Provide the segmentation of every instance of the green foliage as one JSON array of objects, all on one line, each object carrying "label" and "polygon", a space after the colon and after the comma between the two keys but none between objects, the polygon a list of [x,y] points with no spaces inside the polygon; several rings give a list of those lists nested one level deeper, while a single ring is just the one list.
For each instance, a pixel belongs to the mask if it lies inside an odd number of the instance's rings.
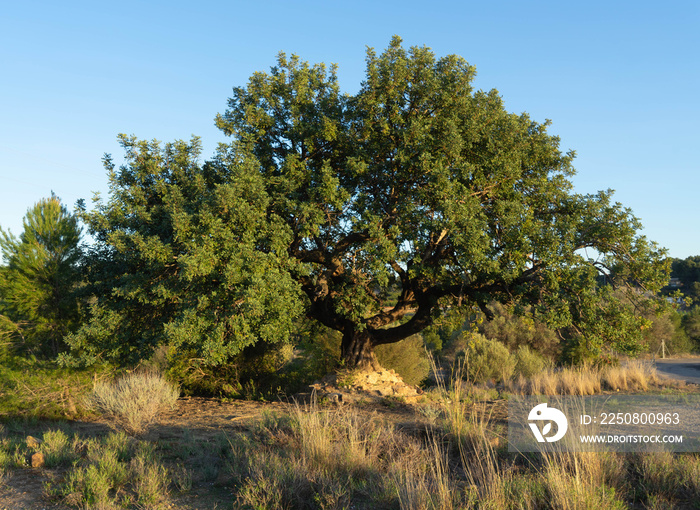
[{"label": "green foliage", "polygon": [[101,439],[74,440],[72,445],[74,460],[70,470],[63,477],[46,482],[45,494],[72,508],[138,508],[159,509],[168,507],[171,474],[154,451],[154,447],[147,443],[134,443],[122,433],[115,433]]},{"label": "green foliage", "polygon": [[186,352],[171,358],[166,370],[169,379],[175,381],[181,386],[183,394],[212,397],[273,400],[302,391],[304,387],[330,372],[337,364],[337,345],[332,357],[334,361],[329,361],[331,350],[315,345],[310,349],[295,347],[285,342],[277,344],[257,344],[246,348],[223,365],[210,365]]},{"label": "green foliage", "polygon": [[[558,138],[547,133],[548,124],[539,124],[525,115],[508,114],[497,91],[474,91],[471,85],[476,70],[455,54],[438,59],[428,47],[403,48],[396,36],[382,55],[368,49],[366,75],[359,92],[353,96],[340,94],[335,70],[281,55],[270,73],[254,73],[246,87],[236,87],[227,111],[216,119],[220,129],[234,138],[232,149],[258,159],[272,214],[284,219],[293,235],[287,251],[305,265],[295,275],[310,302],[309,315],[343,334],[341,348],[346,365],[372,363],[372,349],[419,333],[451,306],[484,306],[493,300],[534,305],[541,321],[555,328],[591,329],[601,302],[595,291],[599,274],[624,287],[643,287],[653,292],[667,280],[668,270],[663,251],[636,233],[642,226],[629,210],[611,201],[611,191],[588,196],[571,193],[572,153],[561,153]],[[601,332],[588,336],[597,343],[624,342],[625,328],[615,338]],[[595,250],[601,258],[591,261],[584,256],[586,247]]]},{"label": "green foliage", "polygon": [[686,335],[693,342],[695,350],[700,350],[700,306],[695,306],[688,312],[682,315],[681,325]]},{"label": "green foliage", "polygon": [[6,265],[0,267],[0,335],[21,342],[21,347],[37,355],[54,356],[65,349],[64,336],[76,328],[80,321],[80,311],[75,290],[80,281],[80,271],[78,265],[81,255],[79,245],[81,230],[75,217],[69,213],[58,197],[52,194],[50,198],[42,199],[28,210],[23,220],[23,231],[19,238],[0,228],[0,249]]},{"label": "green foliage", "polygon": [[126,164],[117,170],[109,157],[105,157],[105,166],[109,174],[111,197],[106,204],[97,196],[94,211],[82,210],[81,215],[96,242],[89,256],[91,290],[96,298],[91,321],[68,339],[73,355],[61,358],[64,363],[91,363],[103,358],[127,365],[149,357],[159,345],[165,345],[178,352],[190,352],[210,365],[224,364],[245,348],[259,341],[273,344],[287,339],[293,327],[293,320],[301,310],[297,285],[289,275],[290,263],[285,252],[291,235],[280,219],[266,213],[268,199],[253,160],[242,161],[225,150],[201,168],[198,163],[201,142],[194,137],[190,143],[178,142],[161,147],[158,142],[145,142],[121,135],[119,140],[126,152]]},{"label": "green foliage", "polygon": [[442,351],[443,347],[443,340],[441,336],[438,332],[433,329],[426,329],[422,334],[424,342],[427,348],[431,351],[438,354]]},{"label": "green foliage", "polygon": [[559,340],[557,333],[532,317],[531,307],[526,307],[521,310],[521,315],[516,315],[512,309],[496,301],[487,306],[492,315],[491,319],[483,321],[477,326],[479,330],[486,338],[497,340],[508,347],[510,351],[515,351],[521,347],[526,347],[555,359],[559,353]]},{"label": "green foliage", "polygon": [[[274,345],[289,338],[303,306],[307,316],[341,333],[340,355],[345,366],[376,365],[375,348],[412,337],[431,325],[447,310],[483,310],[492,300],[531,310],[537,321],[585,341],[592,354],[607,346],[633,353],[639,344],[639,322],[610,292],[599,289],[599,278],[628,292],[656,292],[669,277],[664,251],[638,234],[642,224],[607,191],[588,196],[572,193],[573,152],[561,152],[558,138],[547,133],[548,125],[507,111],[497,91],[474,91],[475,69],[455,54],[439,58],[427,47],[405,49],[397,36],[382,54],[368,49],[365,79],[356,95],[342,94],[334,66],[314,65],[281,53],[269,73],[255,72],[245,87],[236,87],[216,125],[233,139],[211,161],[199,166],[199,140],[161,145],[121,136],[127,163],[117,171],[108,156],[105,160],[112,188],[109,202],[96,201],[96,211],[80,213],[97,243],[90,257],[90,283],[97,300],[90,323],[68,339],[75,357],[89,363],[102,357],[128,363],[149,356],[159,344],[196,355],[210,365],[225,363],[256,342]],[[600,256],[594,261],[584,256],[588,248]]]},{"label": "green foliage", "polygon": [[90,370],[83,369],[75,370],[60,367],[54,362],[29,358],[4,352],[0,352],[0,420],[21,418],[26,419],[40,418],[47,419],[86,418],[92,414],[82,405],[82,398],[89,393],[96,373],[104,373],[108,370],[103,367],[94,367]]},{"label": "green foliage", "polygon": [[663,341],[666,354],[681,354],[688,353],[694,350],[695,345],[684,329],[682,324],[683,318],[681,314],[674,310],[668,310],[652,317],[650,327],[644,330],[643,335],[649,351],[660,356],[662,343]]},{"label": "green foliage", "polygon": [[514,354],[515,364],[514,371],[514,375],[520,375],[525,378],[529,378],[542,372],[548,365],[547,359],[531,349],[526,345],[521,345]]},{"label": "green foliage", "polygon": [[465,379],[473,383],[480,383],[488,381],[507,381],[513,374],[517,362],[505,345],[496,340],[491,340],[478,333],[464,333],[463,338],[466,343],[465,350],[458,354],[458,359],[463,363]]},{"label": "green foliage", "polygon": [[680,290],[685,296],[689,297],[696,303],[700,301],[700,256],[691,256],[685,259],[674,259],[671,267],[672,269],[671,276],[680,280],[682,286]]},{"label": "green foliage", "polygon": [[397,343],[381,345],[376,348],[377,359],[382,366],[388,369],[392,369],[400,375],[404,382],[411,385],[419,385],[427,379],[430,371],[430,367],[422,337],[419,335],[414,335]]},{"label": "green foliage", "polygon": [[43,435],[40,450],[44,455],[46,468],[49,468],[69,466],[80,457],[76,450],[79,445],[77,439],[69,437],[66,433],[61,430],[48,430]]},{"label": "green foliage", "polygon": [[[647,333],[654,327],[654,321],[670,311],[670,306],[664,300],[651,297],[637,289],[616,288],[612,285],[604,285],[595,290],[595,299],[587,295],[582,298],[597,303],[597,307],[590,307],[583,310],[579,328],[569,328],[569,340],[564,353],[565,360],[576,363],[594,360],[602,355],[613,354],[621,354],[635,356],[649,348],[649,342],[654,343],[653,333]],[[658,328],[663,329],[661,321]]]}]

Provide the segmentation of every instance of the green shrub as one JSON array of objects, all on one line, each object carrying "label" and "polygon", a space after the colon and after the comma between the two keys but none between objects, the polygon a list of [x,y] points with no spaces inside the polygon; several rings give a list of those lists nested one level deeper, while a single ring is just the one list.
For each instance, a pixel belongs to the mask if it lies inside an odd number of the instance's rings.
[{"label": "green shrub", "polygon": [[[236,398],[255,399],[271,397],[275,398],[279,392],[287,392],[287,383],[289,367],[296,355],[292,344],[286,343],[269,344],[264,342],[259,342],[244,349],[237,355],[232,357],[227,363],[219,365],[208,365],[192,351],[171,356],[166,364],[166,373],[171,380],[177,381],[185,395],[192,395],[222,398]],[[156,366],[163,366],[162,362]]]},{"label": "green shrub", "polygon": [[381,345],[376,348],[375,352],[378,362],[385,368],[392,369],[399,374],[405,383],[412,385],[419,385],[428,377],[430,369],[422,337],[418,334],[392,344]]},{"label": "green shrub", "polygon": [[559,339],[555,331],[551,330],[544,324],[533,319],[529,307],[525,308],[522,315],[518,315],[511,309],[499,303],[495,302],[490,304],[489,308],[494,315],[492,320],[480,323],[479,332],[489,339],[497,340],[514,352],[521,346],[526,346],[549,357],[556,357],[559,353]]},{"label": "green shrub", "polygon": [[681,323],[684,331],[693,343],[694,350],[700,350],[700,306],[695,305],[689,312],[683,314]]},{"label": "green shrub", "polygon": [[661,344],[664,343],[664,347],[666,354],[683,354],[691,352],[695,349],[695,344],[692,339],[688,336],[686,329],[682,326],[683,316],[677,312],[673,310],[656,315],[650,315],[651,327],[644,330],[643,337],[649,351],[653,353],[661,353]]},{"label": "green shrub", "polygon": [[[99,509],[115,509],[136,508],[154,510],[173,507],[169,503],[169,487],[171,479],[176,478],[163,464],[154,444],[127,438],[123,432],[111,434],[105,438],[92,438],[74,442],[74,450],[86,453],[77,456],[65,476],[55,477],[46,482],[44,489],[46,497],[59,500],[65,505],[72,508]],[[53,442],[61,446],[65,443],[59,435],[53,435]]]},{"label": "green shrub", "polygon": [[526,378],[530,378],[534,375],[543,371],[547,365],[547,360],[539,354],[533,351],[528,346],[524,345],[518,348],[514,355],[515,363],[514,375],[520,375]]},{"label": "green shrub", "polygon": [[479,383],[491,380],[498,382],[508,380],[513,374],[516,362],[515,357],[511,355],[506,346],[495,340],[490,340],[478,333],[465,333],[466,347],[464,351],[457,356],[464,363],[464,378],[473,383]]},{"label": "green shrub", "polygon": [[130,467],[134,481],[134,487],[137,497],[137,506],[140,508],[161,508],[167,502],[169,493],[170,474],[168,470],[158,462],[149,458],[144,455],[138,455],[130,462]]},{"label": "green shrub", "polygon": [[423,339],[426,346],[429,350],[435,353],[440,353],[443,348],[443,340],[438,331],[429,329],[422,332]]},{"label": "green shrub", "polygon": [[50,468],[65,465],[70,465],[77,457],[74,446],[74,442],[61,430],[49,430],[43,434],[43,441],[40,446],[40,451],[44,454],[45,458],[46,466]]}]

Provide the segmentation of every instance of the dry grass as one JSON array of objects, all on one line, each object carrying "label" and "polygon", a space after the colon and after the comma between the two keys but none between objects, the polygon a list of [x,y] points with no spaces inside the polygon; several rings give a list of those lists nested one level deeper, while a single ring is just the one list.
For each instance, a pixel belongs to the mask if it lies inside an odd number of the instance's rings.
[{"label": "dry grass", "polygon": [[[474,404],[461,381],[440,390],[441,414],[427,431],[407,431],[354,407],[326,408],[297,406],[280,415],[268,415],[250,429],[240,430],[219,443],[202,441],[174,453],[171,439],[161,444],[129,437],[123,432],[100,439],[87,439],[57,431],[43,433],[42,451],[65,473],[47,485],[46,496],[71,508],[172,508],[178,493],[203,489],[196,484],[217,485],[235,496],[223,507],[245,509],[400,509],[404,510],[551,509],[692,508],[700,496],[700,455],[692,454],[539,453],[519,454],[506,452],[502,429],[486,407]],[[0,440],[0,455],[8,466],[27,455],[26,441],[21,438]],[[195,462],[205,457],[230,468],[207,478],[199,476],[205,467]],[[161,457],[166,451],[173,457],[169,463]]]},{"label": "dry grass", "polygon": [[553,508],[565,510],[592,509],[624,509],[629,507],[619,497],[619,492],[611,480],[624,480],[625,463],[614,464],[605,462],[606,454],[585,452],[583,453],[557,454],[548,454],[543,456],[544,468],[541,474]]},{"label": "dry grass", "polygon": [[[97,441],[50,431],[43,433],[42,452],[64,473],[47,486],[47,496],[73,508],[171,508],[178,493],[204,490],[199,484],[215,485],[232,495],[225,508],[254,509],[388,509],[416,510],[527,509],[692,508],[700,498],[700,454],[543,453],[523,454],[507,452],[504,425],[491,414],[494,406],[477,400],[472,388],[457,373],[451,383],[442,383],[430,394],[437,412],[426,430],[404,429],[358,407],[293,406],[281,415],[266,415],[257,423],[218,442],[201,441],[176,448],[170,439],[162,444],[129,437],[122,431]],[[623,383],[630,390],[659,382],[646,366],[632,364],[624,369],[574,369],[544,372],[528,381],[520,380],[519,385],[533,388],[531,381],[560,394],[582,394]],[[17,459],[27,458],[25,438],[6,438],[0,429],[0,466],[17,469]],[[214,462],[223,468],[205,476],[203,472]]]},{"label": "dry grass", "polygon": [[92,393],[88,398],[88,405],[96,411],[113,417],[120,426],[129,434],[136,435],[143,433],[160,412],[174,407],[179,396],[179,389],[170,383],[157,373],[142,372],[129,374],[118,379],[113,382],[96,382]]},{"label": "dry grass", "polygon": [[396,508],[409,510],[448,509],[456,508],[459,491],[454,479],[449,446],[442,436],[428,434],[424,439],[408,435],[377,419],[360,415],[354,408],[328,409],[296,406],[287,416],[267,417],[256,434],[264,443],[278,446],[271,448],[262,447],[240,436],[232,441],[233,460],[230,464],[238,484],[235,508]]},{"label": "dry grass", "polygon": [[657,385],[661,383],[661,379],[653,365],[648,362],[637,360],[631,360],[619,367],[609,367],[602,371],[601,378],[603,383],[606,388],[614,391],[618,389],[624,391],[647,391],[651,385]]},{"label": "dry grass", "polygon": [[507,383],[507,389],[517,394],[544,395],[589,395],[600,394],[603,390],[622,391],[646,391],[653,385],[660,385],[663,381],[651,364],[642,361],[632,360],[622,366],[598,368],[593,366],[587,365],[577,367],[553,368],[548,369],[527,379],[520,377]]}]

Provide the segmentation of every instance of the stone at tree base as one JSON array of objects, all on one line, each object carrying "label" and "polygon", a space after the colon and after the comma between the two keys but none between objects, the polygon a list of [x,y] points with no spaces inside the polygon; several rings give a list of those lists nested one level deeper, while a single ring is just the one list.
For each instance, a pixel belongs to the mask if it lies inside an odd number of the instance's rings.
[{"label": "stone at tree base", "polygon": [[329,374],[309,387],[310,392],[315,392],[318,397],[327,398],[332,401],[353,402],[359,398],[368,397],[380,398],[391,397],[413,398],[423,393],[419,388],[406,384],[394,370],[381,369],[377,371],[372,370],[351,372],[347,374]]}]

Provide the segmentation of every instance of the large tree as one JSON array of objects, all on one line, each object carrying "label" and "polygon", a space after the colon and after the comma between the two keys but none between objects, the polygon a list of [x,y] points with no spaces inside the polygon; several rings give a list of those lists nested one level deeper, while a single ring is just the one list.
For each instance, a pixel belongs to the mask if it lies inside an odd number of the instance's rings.
[{"label": "large tree", "polygon": [[81,231],[76,217],[69,213],[54,194],[50,198],[42,199],[28,210],[23,220],[23,231],[18,238],[10,232],[0,229],[0,249],[6,265],[0,267],[0,331],[19,338],[26,347],[47,355],[55,355],[66,347],[63,341],[64,337],[79,325],[80,313],[76,290],[81,278],[79,263],[81,254],[79,246]]},{"label": "large tree", "polygon": [[[280,56],[270,73],[255,73],[246,87],[235,88],[227,111],[216,119],[221,130],[234,137],[233,147],[256,158],[270,199],[269,212],[285,220],[293,234],[288,253],[303,263],[294,275],[308,297],[308,315],[343,334],[342,357],[348,365],[374,365],[373,347],[397,341],[423,330],[449,306],[477,305],[488,315],[487,303],[493,300],[534,304],[538,314],[552,325],[584,339],[594,349],[605,343],[623,346],[639,337],[639,323],[618,305],[609,290],[619,285],[631,289],[656,291],[668,274],[663,252],[637,233],[641,225],[628,209],[610,201],[611,191],[585,196],[572,193],[573,152],[561,153],[558,138],[547,133],[547,125],[506,111],[497,91],[473,91],[474,68],[455,55],[437,59],[428,47],[404,49],[396,36],[383,54],[368,50],[366,77],[357,95],[341,95],[334,69]],[[611,286],[605,291],[597,285],[601,274]]]},{"label": "large tree", "polygon": [[548,124],[507,112],[497,91],[473,91],[474,68],[455,55],[438,59],[427,47],[404,49],[397,37],[381,55],[368,50],[366,78],[356,95],[341,94],[335,69],[280,55],[270,73],[254,73],[246,87],[237,87],[217,124],[233,141],[202,167],[197,163],[198,145],[179,142],[165,147],[122,137],[128,162],[118,170],[107,160],[113,192],[109,202],[82,214],[96,240],[92,278],[100,284],[96,320],[73,339],[75,348],[86,347],[97,338],[117,352],[142,352],[162,342],[189,347],[216,363],[259,339],[276,341],[291,332],[291,320],[303,307],[308,316],[342,333],[342,358],[348,366],[376,366],[373,347],[399,341],[423,330],[448,309],[478,307],[488,315],[490,301],[528,304],[540,320],[596,350],[606,344],[633,351],[643,325],[628,305],[617,298],[623,288],[637,301],[654,292],[668,277],[663,252],[638,234],[640,222],[606,192],[584,196],[572,192],[573,152],[562,153],[558,138],[547,133]]}]

